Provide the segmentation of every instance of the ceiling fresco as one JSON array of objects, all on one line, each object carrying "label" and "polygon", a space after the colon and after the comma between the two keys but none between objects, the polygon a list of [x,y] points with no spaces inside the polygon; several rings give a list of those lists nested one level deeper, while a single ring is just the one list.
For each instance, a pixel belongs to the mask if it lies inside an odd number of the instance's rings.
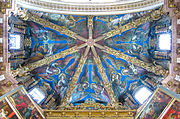
[{"label": "ceiling fresco", "polygon": [[[9,18],[9,34],[21,34],[21,48],[16,50],[8,48],[10,55],[9,59],[12,71],[18,82],[23,82],[24,78],[30,76],[34,81],[30,84],[26,86],[26,90],[32,90],[35,86],[43,90],[47,97],[50,95],[55,99],[56,106],[54,108],[60,105],[65,105],[71,103],[74,105],[79,105],[89,100],[105,105],[109,104],[114,105],[119,102],[123,104],[125,109],[132,108],[138,108],[139,102],[134,98],[134,94],[137,89],[143,86],[147,87],[150,91],[154,91],[156,87],[168,74],[168,70],[170,59],[170,51],[163,51],[159,49],[158,39],[160,34],[167,33],[171,33],[170,27],[171,23],[169,17],[163,13],[161,8],[143,12],[127,14],[103,16],[84,16],[68,15],[47,13],[20,8],[18,14],[12,14]],[[42,108],[47,108],[47,98],[41,103]],[[14,29],[18,29],[20,30],[15,32]],[[129,104],[129,100],[133,103]]]}]

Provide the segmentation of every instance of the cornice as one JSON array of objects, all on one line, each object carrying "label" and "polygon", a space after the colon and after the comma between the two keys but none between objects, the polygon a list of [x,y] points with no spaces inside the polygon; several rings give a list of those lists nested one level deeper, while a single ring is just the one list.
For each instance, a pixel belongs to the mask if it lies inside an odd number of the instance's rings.
[{"label": "cornice", "polygon": [[94,2],[88,1],[89,2],[85,2],[86,1],[84,0],[84,2],[81,2],[71,0],[67,1],[69,0],[41,0],[39,1],[46,2],[56,3],[63,4],[68,4],[73,5],[71,4],[82,5],[110,5],[115,4],[113,5],[118,4],[124,4],[138,2],[143,1],[145,0],[105,0],[107,1],[103,0],[103,2],[99,1],[99,0]]},{"label": "cornice", "polygon": [[120,2],[119,0],[115,2],[109,3],[110,2],[102,3],[77,3],[63,2],[59,0],[21,0],[17,0],[17,4],[20,6],[23,6],[24,8],[41,11],[46,12],[54,13],[67,14],[86,15],[107,15],[122,14],[136,12],[149,10],[160,6],[160,5],[164,4],[164,1],[162,0],[130,0],[124,1],[124,0]]}]

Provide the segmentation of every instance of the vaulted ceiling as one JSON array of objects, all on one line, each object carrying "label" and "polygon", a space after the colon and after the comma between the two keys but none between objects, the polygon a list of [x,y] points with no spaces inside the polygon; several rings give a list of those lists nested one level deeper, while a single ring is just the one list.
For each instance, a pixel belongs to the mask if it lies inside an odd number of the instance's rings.
[{"label": "vaulted ceiling", "polygon": [[[83,16],[59,14],[36,11],[23,8],[19,8],[18,14],[14,13],[9,17],[10,34],[21,34],[23,44],[20,50],[9,50],[12,54],[15,53],[15,57],[10,57],[11,67],[15,77],[19,82],[25,76],[32,76],[35,80],[35,85],[26,87],[27,91],[35,87],[42,89],[47,96],[53,94],[54,99],[55,97],[57,105],[63,105],[71,103],[75,105],[79,105],[87,100],[91,100],[104,105],[110,104],[114,105],[120,102],[121,103],[125,104],[124,109],[132,108],[133,109],[137,109],[140,104],[134,97],[135,92],[141,87],[145,86],[151,91],[155,90],[157,85],[168,75],[168,70],[170,58],[169,55],[170,51],[163,51],[159,49],[159,41],[158,41],[160,34],[168,33],[171,34],[171,23],[169,17],[163,13],[162,8],[157,8],[149,11],[127,14],[113,15],[97,16],[89,15]],[[13,30],[14,28],[25,29],[24,33]],[[25,57],[19,57],[18,52],[23,50]],[[129,104],[129,99],[132,101],[133,106]],[[19,59],[24,59],[19,63]]]}]

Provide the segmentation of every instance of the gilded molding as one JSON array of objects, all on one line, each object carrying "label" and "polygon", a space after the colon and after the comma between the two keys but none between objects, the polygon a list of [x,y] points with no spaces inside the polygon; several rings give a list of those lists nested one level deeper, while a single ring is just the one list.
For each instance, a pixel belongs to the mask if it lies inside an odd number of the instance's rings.
[{"label": "gilded molding", "polygon": [[72,38],[81,40],[85,42],[86,42],[86,39],[82,37],[70,30],[64,26],[60,26],[50,22],[50,21],[40,18],[40,17],[33,14],[27,12],[27,10],[20,10],[19,13],[18,13],[21,19],[27,21],[25,20],[32,21],[33,21],[37,23],[42,25],[43,27],[47,27],[57,31],[62,34],[64,34]]},{"label": "gilded molding", "polygon": [[11,8],[12,6],[10,1],[12,0],[9,0],[9,2],[3,2],[1,7],[4,9]]},{"label": "gilded molding", "polygon": [[169,6],[169,8],[176,8],[176,5],[174,4],[174,0],[168,0]]},{"label": "gilded molding", "polygon": [[119,109],[119,110],[123,109],[123,107],[120,103],[118,107],[117,106],[115,107],[116,106],[113,107],[112,105],[108,104],[106,106],[100,103],[96,103],[95,100],[89,99],[88,99],[83,103],[82,103],[79,105],[74,106],[73,104],[68,105],[64,106],[65,105],[59,106],[59,108],[57,109],[62,110],[90,110],[88,109],[95,110],[100,110],[98,109],[103,110],[114,110]]},{"label": "gilded molding", "polygon": [[119,119],[117,118],[124,119],[134,119],[136,112],[136,110],[44,110],[44,113],[47,119],[54,119],[52,118],[56,119],[69,118],[79,118],[77,119],[82,118],[90,118],[97,119],[104,118]]},{"label": "gilded molding", "polygon": [[[173,14],[178,14],[180,10],[178,5],[179,3],[178,2],[180,1],[176,0],[166,0],[167,2],[167,8],[168,6],[171,10],[172,8],[172,11],[175,13]],[[168,10],[168,12],[169,12],[169,11]]]},{"label": "gilded molding", "polygon": [[160,18],[162,14],[163,15],[164,14],[162,6],[161,9],[160,9],[153,11],[147,15],[140,18],[136,20],[126,24],[117,29],[112,30],[107,33],[104,34],[105,38],[106,39],[107,39],[114,36],[118,34],[121,34],[123,32],[133,28],[137,28],[138,26],[147,22],[150,21],[156,20]]},{"label": "gilded molding", "polygon": [[4,14],[6,13],[6,9],[10,9],[12,6],[11,0],[7,0],[5,1],[1,1],[0,4],[1,8],[0,9],[1,13]]},{"label": "gilded molding", "polygon": [[104,86],[104,87],[107,91],[109,95],[109,97],[111,101],[111,105],[114,107],[118,107],[117,103],[118,105],[118,102],[113,90],[112,91],[111,82],[110,84],[106,75],[104,67],[103,67],[100,59],[98,55],[97,57],[93,57],[96,64],[98,68],[98,70],[103,80]]},{"label": "gilded molding", "polygon": [[69,54],[70,54],[74,53],[80,50],[76,47],[78,46],[75,46],[71,48],[56,54],[49,57],[46,57],[43,59],[33,63],[31,63],[23,67],[17,68],[17,69],[12,71],[12,74],[14,77],[18,75],[20,76],[24,76],[27,75],[27,72],[32,71],[34,69],[44,65],[48,63],[46,62],[50,63],[57,59],[62,58]]},{"label": "gilded molding", "polygon": [[78,66],[74,75],[71,82],[70,81],[69,87],[66,94],[63,99],[62,103],[64,103],[62,105],[63,107],[69,105],[70,103],[70,99],[74,90],[76,86],[76,84],[79,78],[80,74],[82,71],[84,65],[86,61],[87,57],[81,56],[81,58],[79,62]]},{"label": "gilded molding", "polygon": [[45,27],[48,27],[61,33],[62,34],[64,34],[70,37],[75,38],[74,35],[75,37],[75,33],[72,31],[71,31],[67,28],[66,27],[57,25],[52,23],[47,20],[41,18],[35,15],[31,14],[27,17],[30,18],[27,20],[33,21],[42,25]]},{"label": "gilded molding", "polygon": [[93,17],[95,16],[88,16],[88,27],[91,26],[93,27]]},{"label": "gilded molding", "polygon": [[175,66],[174,69],[174,71],[178,71],[179,69],[179,67]]},{"label": "gilded molding", "polygon": [[163,69],[163,67],[159,65],[155,66],[153,64],[149,64],[140,60],[135,57],[132,57],[120,52],[106,46],[106,49],[104,50],[103,51],[109,54],[111,54],[117,57],[118,58],[120,58],[132,63],[133,64],[134,64],[145,69],[150,72],[152,72],[158,75],[161,75],[165,77],[169,74],[168,70]]},{"label": "gilded molding", "polygon": [[3,33],[3,27],[0,27],[0,35],[4,34]]}]

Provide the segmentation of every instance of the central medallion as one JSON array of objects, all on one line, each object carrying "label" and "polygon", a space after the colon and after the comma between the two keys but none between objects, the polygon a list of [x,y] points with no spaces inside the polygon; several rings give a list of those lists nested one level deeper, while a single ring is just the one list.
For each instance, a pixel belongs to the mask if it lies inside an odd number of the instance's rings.
[{"label": "central medallion", "polygon": [[93,39],[88,39],[87,42],[88,46],[93,46],[95,42],[94,41]]}]

